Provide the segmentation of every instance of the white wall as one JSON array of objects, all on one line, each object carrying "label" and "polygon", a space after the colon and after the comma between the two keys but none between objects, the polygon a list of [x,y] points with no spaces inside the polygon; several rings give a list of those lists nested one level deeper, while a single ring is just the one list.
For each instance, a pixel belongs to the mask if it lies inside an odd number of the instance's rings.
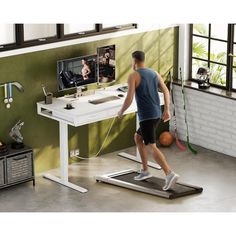
[{"label": "white wall", "polygon": [[[219,152],[235,157],[236,157],[236,100],[231,99],[218,96],[199,91],[189,88],[185,88],[186,93],[188,120],[190,136],[190,142],[197,145]],[[180,139],[186,141],[186,129],[184,121],[183,101],[182,99],[181,86],[174,85],[174,95],[176,106],[177,125],[179,133]],[[173,130],[173,125],[171,121],[171,130]]]},{"label": "white wall", "polygon": [[190,25],[188,24],[180,24],[179,27],[179,34],[178,53],[178,68],[181,68],[182,72],[183,79],[186,80],[190,78],[188,78],[189,66],[189,59],[188,61],[189,55],[189,40],[190,34],[189,29],[190,31]]}]

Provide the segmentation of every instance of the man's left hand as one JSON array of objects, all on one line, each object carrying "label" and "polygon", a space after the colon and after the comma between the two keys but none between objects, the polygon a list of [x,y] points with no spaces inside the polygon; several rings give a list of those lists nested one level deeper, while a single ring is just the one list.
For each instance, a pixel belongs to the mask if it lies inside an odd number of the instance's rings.
[{"label": "man's left hand", "polygon": [[118,113],[118,117],[120,120],[123,116],[123,112],[120,110]]}]

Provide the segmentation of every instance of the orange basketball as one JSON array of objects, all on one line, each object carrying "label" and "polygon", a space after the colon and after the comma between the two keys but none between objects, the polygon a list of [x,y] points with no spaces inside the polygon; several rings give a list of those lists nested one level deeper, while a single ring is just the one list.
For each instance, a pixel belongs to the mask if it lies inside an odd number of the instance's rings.
[{"label": "orange basketball", "polygon": [[163,131],[165,132],[162,132],[159,138],[159,142],[161,145],[162,146],[167,147],[171,145],[172,144],[174,140],[173,135],[169,132],[167,131]]}]

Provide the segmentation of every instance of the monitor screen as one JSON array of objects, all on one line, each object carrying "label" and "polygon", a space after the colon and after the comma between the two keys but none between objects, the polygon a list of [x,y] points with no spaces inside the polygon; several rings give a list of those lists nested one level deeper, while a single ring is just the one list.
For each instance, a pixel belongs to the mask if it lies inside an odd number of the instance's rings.
[{"label": "monitor screen", "polygon": [[75,58],[57,61],[57,75],[59,91],[61,91],[93,83],[97,83],[97,68],[96,70],[97,62],[97,55],[93,55],[89,56],[86,56]]},{"label": "monitor screen", "polygon": [[98,59],[98,82],[101,83],[107,83],[111,82],[115,80],[115,45],[111,45],[109,46],[101,47],[97,49]]}]

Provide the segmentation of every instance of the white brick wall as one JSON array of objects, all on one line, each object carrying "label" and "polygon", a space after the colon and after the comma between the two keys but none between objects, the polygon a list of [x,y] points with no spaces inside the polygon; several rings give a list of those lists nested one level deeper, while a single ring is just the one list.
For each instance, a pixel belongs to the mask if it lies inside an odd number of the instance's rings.
[{"label": "white brick wall", "polygon": [[[236,157],[236,100],[234,100],[195,90],[190,88],[185,88],[186,98],[186,105],[187,109],[188,119],[190,138],[190,142],[197,145],[216,151],[229,155]],[[177,121],[177,126],[179,133],[179,138],[186,141],[186,128],[184,120],[183,102],[181,90],[181,86],[174,85],[174,94],[176,111]],[[173,122],[170,122],[170,129],[173,130]]]}]

